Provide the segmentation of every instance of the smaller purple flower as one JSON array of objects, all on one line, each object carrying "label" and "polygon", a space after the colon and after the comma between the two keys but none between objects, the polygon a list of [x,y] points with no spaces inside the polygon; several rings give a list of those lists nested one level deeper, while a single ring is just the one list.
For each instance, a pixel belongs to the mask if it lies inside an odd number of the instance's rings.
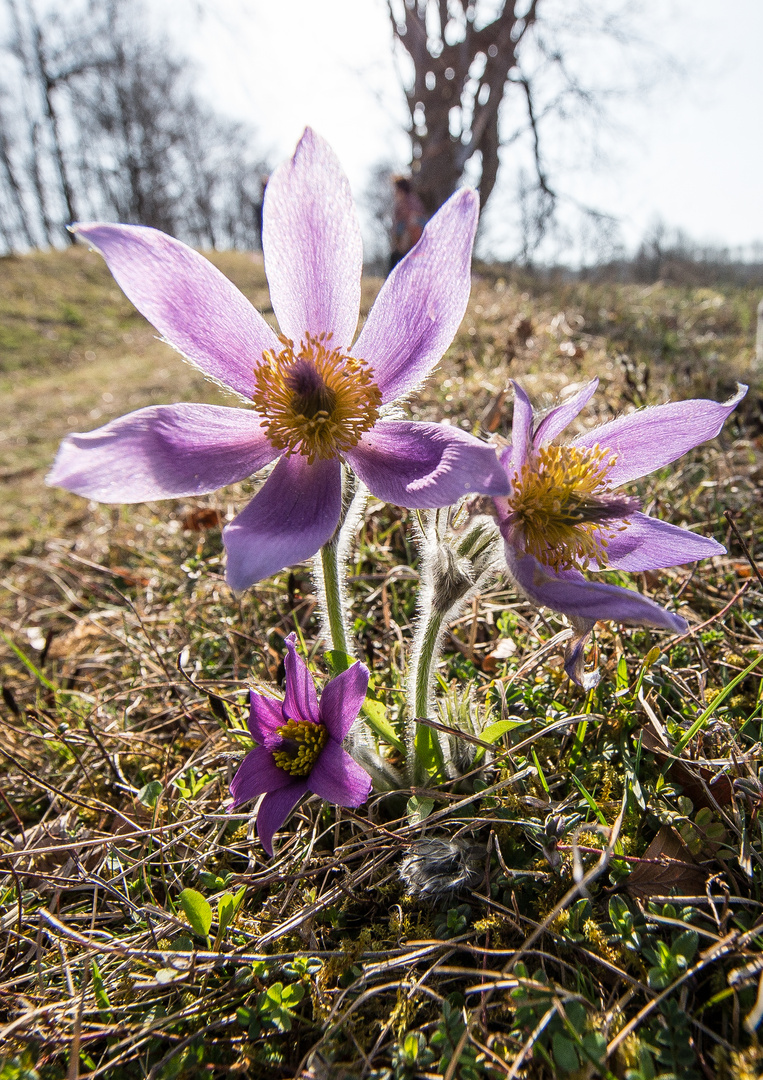
[{"label": "smaller purple flower", "polygon": [[614,489],[667,465],[698,444],[715,436],[748,389],[744,386],[725,404],[699,399],[646,408],[595,428],[565,445],[551,443],[580,412],[595,391],[599,380],[593,380],[570,400],[550,411],[536,424],[529,399],[516,382],[512,442],[500,456],[512,489],[509,496],[494,498],[504,542],[508,570],[518,587],[533,603],[567,615],[576,631],[566,650],[565,668],[570,678],[587,689],[598,683],[598,673],[584,674],[584,646],[597,619],[684,632],[687,621],[633,590],[586,580],[581,570],[611,569],[636,572],[673,566],[726,552],[718,542],[641,513],[639,500]]},{"label": "smaller purple flower", "polygon": [[287,654],[285,659],[286,683],[284,701],[279,701],[252,691],[248,726],[254,740],[260,744],[245,757],[230,785],[234,808],[264,794],[257,816],[258,835],[267,854],[273,855],[273,837],[306,792],[313,792],[329,803],[355,808],[367,800],[371,788],[371,778],[341,746],[365,700],[370,670],[359,661],[328,682],[318,702],[314,681],[307,667],[296,651],[294,632],[286,638]]}]

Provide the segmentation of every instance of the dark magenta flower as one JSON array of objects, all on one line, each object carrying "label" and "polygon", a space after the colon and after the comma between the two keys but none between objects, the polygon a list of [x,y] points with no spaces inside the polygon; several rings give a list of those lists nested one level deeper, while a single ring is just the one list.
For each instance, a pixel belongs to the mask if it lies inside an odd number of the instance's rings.
[{"label": "dark magenta flower", "polygon": [[319,702],[311,673],[296,651],[296,634],[286,637],[287,654],[285,659],[286,681],[284,701],[279,701],[254,692],[250,693],[251,707],[248,726],[254,740],[260,744],[245,757],[230,785],[234,807],[265,794],[257,816],[258,835],[267,854],[273,855],[273,837],[306,792],[313,792],[328,802],[347,807],[357,807],[367,800],[371,787],[371,777],[343,748],[342,744],[361,708],[366,695],[370,670],[359,661],[327,683]]},{"label": "dark magenta flower", "polygon": [[101,502],[126,503],[202,494],[244,479],[277,460],[276,466],[254,498],[224,530],[228,582],[238,590],[312,555],[333,536],[341,511],[341,464],[345,460],[378,499],[406,507],[424,509],[451,505],[469,491],[498,496],[509,490],[493,448],[454,427],[389,418],[384,408],[409,393],[427,376],[450,343],[464,314],[470,289],[470,259],[478,215],[478,198],[474,190],[459,190],[429,222],[420,241],[387,278],[354,346],[352,342],[359,314],[362,249],[360,230],[347,180],[328,144],[307,128],[292,159],[279,167],[268,184],[264,208],[263,247],[271,300],[282,333],[279,338],[247,300],[206,258],[157,230],[131,225],[81,224],[74,231],[102,253],[117,282],[137,308],[182,355],[251,405],[248,409],[192,404],[149,407],[123,416],[90,433],[70,435],[62,444],[47,482]]},{"label": "dark magenta flower", "polygon": [[636,591],[585,579],[581,570],[611,569],[636,572],[673,566],[726,552],[720,543],[639,512],[639,499],[619,493],[616,488],[669,464],[700,443],[717,435],[726,419],[748,390],[744,386],[725,404],[699,399],[646,408],[592,429],[565,445],[552,442],[580,412],[599,385],[596,379],[565,403],[551,410],[536,424],[529,398],[516,383],[511,445],[502,452],[501,461],[512,489],[507,497],[495,498],[509,573],[522,592],[534,603],[567,615],[576,632],[566,651],[565,668],[571,679],[587,688],[597,683],[599,674],[584,675],[584,645],[597,619],[685,632],[687,622]]}]

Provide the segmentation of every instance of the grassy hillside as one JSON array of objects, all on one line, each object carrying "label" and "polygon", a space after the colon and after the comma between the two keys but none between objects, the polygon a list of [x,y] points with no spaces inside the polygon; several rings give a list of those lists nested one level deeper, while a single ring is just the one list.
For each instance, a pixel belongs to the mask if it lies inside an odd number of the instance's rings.
[{"label": "grassy hillside", "polygon": [[[580,426],[668,398],[729,397],[740,379],[752,388],[719,437],[634,487],[649,512],[721,540],[730,552],[711,561],[623,580],[683,614],[691,625],[684,638],[598,623],[593,650],[604,678],[587,694],[563,677],[559,616],[534,610],[500,579],[451,627],[439,673],[453,700],[467,690],[484,723],[513,720],[472,779],[372,800],[358,812],[325,810],[315,797],[302,805],[279,835],[275,859],[267,860],[247,817],[224,809],[231,775],[250,743],[245,733],[247,685],[278,693],[285,635],[298,629],[319,675],[327,673],[309,568],[288,569],[237,598],[225,585],[220,524],[241,509],[254,488],[250,481],[203,499],[105,508],[43,485],[60,439],[147,404],[175,401],[231,401],[161,342],[114,285],[99,255],[81,248],[0,260],[0,559],[0,684],[0,1079],[242,1076],[312,1080],[530,1077],[751,1077],[763,1075],[763,1057],[745,1025],[758,995],[763,907],[760,758],[763,585],[756,558],[763,527],[763,386],[752,366],[756,294],[749,290],[548,284],[482,267],[457,338],[432,379],[405,407],[411,415],[509,437],[514,377],[542,407],[596,376],[602,383]],[[415,618],[418,563],[409,514],[371,502],[353,555],[352,610],[357,654],[367,662],[388,721],[400,732],[404,708],[405,654]],[[440,816],[425,835],[475,840],[479,865],[470,887],[433,903],[408,889],[397,871],[422,833],[422,805]],[[271,320],[262,262],[243,253],[211,258]],[[179,896],[190,887],[208,902],[211,926],[191,922]],[[613,828],[619,844],[586,895],[575,889],[580,869],[593,875]],[[381,282],[367,280],[362,305],[366,312]]]}]

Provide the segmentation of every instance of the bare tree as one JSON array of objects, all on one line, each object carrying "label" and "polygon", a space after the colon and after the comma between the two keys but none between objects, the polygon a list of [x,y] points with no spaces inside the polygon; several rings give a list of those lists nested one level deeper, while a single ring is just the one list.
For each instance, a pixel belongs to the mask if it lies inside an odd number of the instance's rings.
[{"label": "bare tree", "polygon": [[[632,80],[650,45],[638,35],[639,0],[611,0],[593,5],[582,0],[387,0],[409,117],[408,129],[411,141],[411,168],[417,193],[433,213],[466,177],[478,187],[483,211],[493,191],[507,146],[516,146],[522,246],[526,256],[536,248],[554,218],[560,196],[558,155],[549,152],[549,132],[563,125],[566,141],[576,134],[578,152],[597,146],[597,137],[610,119],[606,106],[609,98],[626,92],[625,78]],[[630,64],[601,64],[601,46],[606,42],[609,56],[618,49],[630,52]],[[612,221],[589,207],[579,206],[605,230]],[[644,84],[653,75],[643,67]]]},{"label": "bare tree", "polygon": [[[522,41],[536,21],[538,0],[531,0],[523,17],[516,15],[514,3],[501,3],[494,19],[478,24],[478,0],[388,0],[394,36],[412,64],[413,77],[404,88],[411,121],[409,129],[412,145],[412,167],[416,176],[416,189],[431,214],[456,190],[468,161],[478,154],[482,157],[479,186],[483,207],[495,186],[499,162],[499,110],[510,70],[515,67]],[[528,92],[528,108],[532,110],[532,95]]]},{"label": "bare tree", "polygon": [[171,43],[152,33],[141,0],[51,0],[37,10],[34,0],[5,0],[7,37],[0,89],[0,240],[7,250],[71,238],[64,226],[81,217],[102,218],[155,226],[201,246],[258,246],[261,175],[269,170],[257,152],[253,129],[223,118],[202,102],[195,90],[192,65],[175,53]]}]

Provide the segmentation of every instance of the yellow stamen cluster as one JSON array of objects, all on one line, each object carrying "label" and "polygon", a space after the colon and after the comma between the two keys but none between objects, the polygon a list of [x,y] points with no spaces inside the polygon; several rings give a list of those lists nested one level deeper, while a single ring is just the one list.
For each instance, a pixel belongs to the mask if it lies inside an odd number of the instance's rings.
[{"label": "yellow stamen cluster", "polygon": [[272,445],[286,454],[301,453],[312,464],[316,458],[331,459],[341,455],[356,445],[363,433],[374,427],[383,398],[367,363],[330,347],[330,333],[315,337],[308,334],[297,352],[292,341],[282,336],[280,340],[284,347],[278,354],[268,351],[263,354],[262,363],[254,369],[255,388],[252,398],[262,417],[266,434]]},{"label": "yellow stamen cluster", "polygon": [[616,459],[611,453],[596,446],[590,448],[550,445],[533,452],[520,473],[513,477],[513,491],[508,500],[515,526],[521,534],[524,550],[555,571],[586,567],[591,560],[603,565],[607,562],[606,549],[610,538],[627,524],[624,514],[629,500],[622,500],[622,512],[618,512],[618,505],[609,494],[607,476]]},{"label": "yellow stamen cluster", "polygon": [[273,759],[276,765],[292,776],[304,777],[310,774],[328,738],[328,731],[324,725],[310,722],[289,720],[285,725],[279,726],[276,730],[283,740],[279,749],[273,751]]}]

